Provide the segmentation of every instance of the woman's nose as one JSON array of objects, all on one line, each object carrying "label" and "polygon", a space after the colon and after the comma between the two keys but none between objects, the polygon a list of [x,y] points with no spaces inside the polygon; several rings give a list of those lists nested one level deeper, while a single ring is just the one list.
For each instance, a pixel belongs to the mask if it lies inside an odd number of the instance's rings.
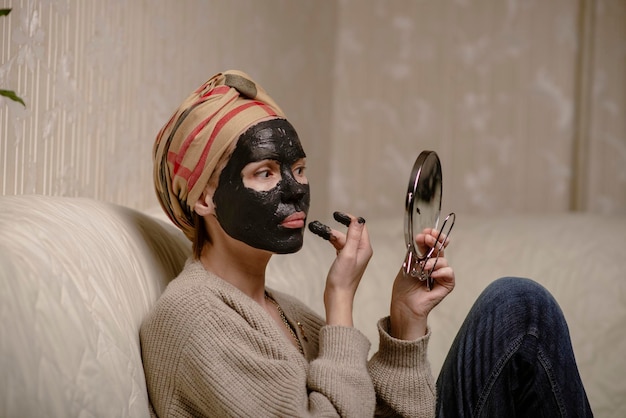
[{"label": "woman's nose", "polygon": [[294,178],[293,174],[289,171],[290,172],[282,172],[282,185],[281,189],[283,201],[288,202],[300,201],[308,194],[309,190],[308,184],[304,184],[299,182]]}]

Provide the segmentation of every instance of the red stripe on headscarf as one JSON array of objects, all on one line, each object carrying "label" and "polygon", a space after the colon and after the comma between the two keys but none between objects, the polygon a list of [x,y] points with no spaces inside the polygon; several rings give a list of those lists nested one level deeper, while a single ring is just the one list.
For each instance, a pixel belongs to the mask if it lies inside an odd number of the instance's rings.
[{"label": "red stripe on headscarf", "polygon": [[[229,100],[221,107],[213,113],[199,123],[189,134],[185,139],[178,152],[178,156],[174,162],[173,172],[176,176],[187,151],[199,132],[203,129],[220,110],[239,97],[235,95]],[[231,89],[225,85],[227,89]]]},{"label": "red stripe on headscarf", "polygon": [[198,97],[202,98],[207,97],[216,94],[225,94],[232,88],[230,87],[225,85],[221,85],[209,90],[203,94]]},{"label": "red stripe on headscarf", "polygon": [[271,107],[261,102],[254,101],[252,102],[246,103],[230,111],[221,119],[217,123],[208,141],[196,166],[188,179],[188,190],[192,189],[203,171],[207,156],[214,140],[224,126],[237,115],[243,111],[253,106],[258,106],[265,110],[269,116],[278,116]]},{"label": "red stripe on headscarf", "polygon": [[[186,179],[191,175],[191,170],[184,166],[177,166],[177,173],[173,174],[182,177]],[[178,154],[172,151],[168,151],[168,163],[176,165],[176,160],[178,156]]]}]

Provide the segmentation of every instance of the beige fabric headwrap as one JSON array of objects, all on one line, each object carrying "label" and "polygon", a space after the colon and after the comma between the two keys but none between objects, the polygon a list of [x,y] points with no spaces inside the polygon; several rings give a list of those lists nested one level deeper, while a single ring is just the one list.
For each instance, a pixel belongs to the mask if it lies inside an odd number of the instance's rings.
[{"label": "beige fabric headwrap", "polygon": [[260,121],[284,116],[283,112],[268,94],[246,74],[240,71],[229,70],[215,75],[202,85],[185,100],[158,134],[154,147],[154,179],[157,195],[162,207],[172,221],[192,240],[195,233],[192,214],[194,205],[200,197],[220,158],[232,142],[237,140],[246,129]]}]

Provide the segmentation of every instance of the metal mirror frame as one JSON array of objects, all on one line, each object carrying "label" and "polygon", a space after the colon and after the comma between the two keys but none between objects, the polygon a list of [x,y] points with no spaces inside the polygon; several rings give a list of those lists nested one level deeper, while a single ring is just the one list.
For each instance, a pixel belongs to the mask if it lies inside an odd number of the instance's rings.
[{"label": "metal mirror frame", "polygon": [[[437,244],[422,254],[415,243],[416,231],[420,233],[426,228],[432,228],[437,230],[440,218],[442,195],[442,172],[440,160],[436,152],[426,150],[419,154],[414,163],[409,180],[405,203],[405,240],[407,251],[403,265],[403,270],[405,277],[412,277],[426,282],[427,289],[431,290],[434,283],[431,274],[436,265],[441,251],[445,246],[446,241],[449,237],[455,222],[456,215],[452,212],[447,216],[438,231]],[[430,270],[425,268],[427,261],[435,256],[435,262]]]}]

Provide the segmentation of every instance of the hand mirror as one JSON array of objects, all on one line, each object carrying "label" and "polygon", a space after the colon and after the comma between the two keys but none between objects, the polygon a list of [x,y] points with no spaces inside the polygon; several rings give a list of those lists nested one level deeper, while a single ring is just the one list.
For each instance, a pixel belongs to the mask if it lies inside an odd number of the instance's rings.
[{"label": "hand mirror", "polygon": [[[450,212],[438,230],[441,207],[442,193],[442,170],[438,155],[433,151],[424,151],[419,154],[414,164],[409,180],[405,206],[405,239],[407,251],[403,266],[404,275],[417,278],[421,281],[426,281],[427,289],[431,289],[433,285],[431,274],[438,260],[440,251],[444,248],[446,241],[449,236],[455,221],[455,214]],[[433,247],[423,247],[415,244],[416,235],[428,228],[438,229],[437,244]],[[428,271],[425,267],[427,261],[435,256],[435,264]]]}]

